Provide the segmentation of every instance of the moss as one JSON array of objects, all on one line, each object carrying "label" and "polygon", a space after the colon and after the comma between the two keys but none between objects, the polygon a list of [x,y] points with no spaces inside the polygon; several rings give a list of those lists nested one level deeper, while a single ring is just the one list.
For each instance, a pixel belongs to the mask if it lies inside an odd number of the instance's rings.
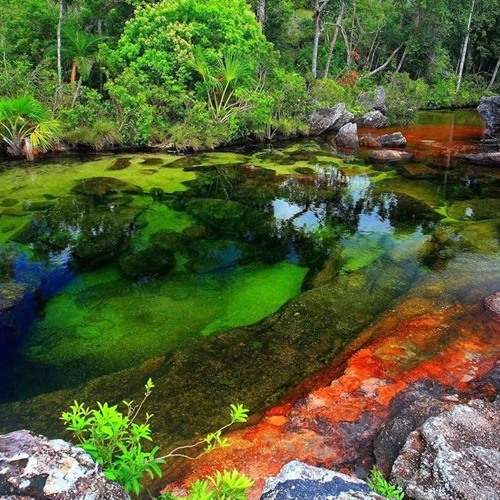
[{"label": "moss", "polygon": [[498,218],[500,211],[500,199],[473,199],[471,200],[453,202],[448,209],[448,214],[451,218],[461,220],[468,220],[475,221]]}]

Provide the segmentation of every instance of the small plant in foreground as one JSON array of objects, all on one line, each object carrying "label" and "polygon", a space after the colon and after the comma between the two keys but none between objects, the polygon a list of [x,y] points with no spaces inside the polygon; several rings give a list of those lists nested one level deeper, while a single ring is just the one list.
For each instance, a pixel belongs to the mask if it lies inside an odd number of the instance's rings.
[{"label": "small plant in foreground", "polygon": [[387,481],[379,470],[375,467],[373,467],[370,472],[367,478],[367,482],[372,491],[390,499],[402,500],[406,497],[403,491],[395,485],[392,484]]},{"label": "small plant in foreground", "polygon": [[159,500],[247,500],[246,489],[252,486],[253,482],[251,479],[235,470],[231,471],[218,472],[212,476],[208,476],[203,480],[199,480],[192,484],[187,497],[176,497],[168,493],[161,496]]},{"label": "small plant in foreground", "polygon": [[[154,446],[148,451],[147,443],[152,442],[151,431],[149,423],[153,415],[146,413],[143,424],[137,421],[146,400],[155,386],[150,378],[146,384],[143,398],[138,405],[131,401],[122,401],[126,409],[125,413],[119,411],[117,405],[111,406],[107,403],[97,403],[97,408],[93,409],[75,401],[68,411],[62,413],[61,419],[68,430],[72,431],[80,446],[91,455],[94,460],[102,465],[104,474],[110,479],[119,482],[127,491],[139,494],[143,487],[140,481],[146,474],[153,478],[155,474],[161,478],[162,473],[159,465],[169,458],[180,457],[194,460],[215,448],[228,446],[228,441],[222,437],[222,432],[236,422],[246,422],[249,411],[240,404],[230,404],[231,419],[229,423],[194,444],[178,447],[163,456],[159,456],[159,446]],[[232,483],[222,475],[220,479],[210,480],[214,484],[217,480],[220,487]],[[194,450],[202,448],[195,456],[187,455],[188,450]],[[228,499],[234,497],[220,496],[211,496],[206,498]],[[205,497],[193,496],[192,498],[200,499]],[[233,478],[235,482],[240,476]]]}]

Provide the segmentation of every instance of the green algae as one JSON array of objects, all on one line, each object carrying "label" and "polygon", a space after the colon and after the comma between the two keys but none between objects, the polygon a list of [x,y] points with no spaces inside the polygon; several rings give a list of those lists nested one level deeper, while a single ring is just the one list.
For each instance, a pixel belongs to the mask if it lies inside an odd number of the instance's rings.
[{"label": "green algae", "polygon": [[242,267],[233,272],[200,275],[174,274],[167,278],[141,283],[125,282],[115,269],[111,269],[83,274],[47,305],[43,318],[25,347],[24,354],[27,362],[57,371],[62,366],[63,374],[69,366],[81,366],[80,374],[70,374],[73,383],[81,382],[90,376],[125,369],[151,358],[173,350],[195,339],[241,325],[251,324],[274,312],[285,302],[298,293],[307,270],[287,263],[282,263],[272,266],[255,265]]}]

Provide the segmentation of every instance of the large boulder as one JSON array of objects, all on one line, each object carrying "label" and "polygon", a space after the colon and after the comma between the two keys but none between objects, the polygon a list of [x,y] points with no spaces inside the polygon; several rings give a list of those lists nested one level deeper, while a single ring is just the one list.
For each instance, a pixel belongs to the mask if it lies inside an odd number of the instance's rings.
[{"label": "large boulder", "polygon": [[383,128],[389,126],[389,121],[387,117],[378,110],[376,110],[365,113],[358,118],[357,117],[357,122],[360,127],[379,128]]},{"label": "large boulder", "polygon": [[368,92],[363,92],[359,95],[357,100],[359,105],[367,109],[372,110],[377,110],[385,115],[387,114],[386,99],[386,93],[384,87],[378,86],[373,92],[367,91]]},{"label": "large boulder", "polygon": [[482,97],[478,107],[478,111],[482,117],[485,123],[485,135],[493,137],[500,137],[500,96]]},{"label": "large boulder", "polygon": [[470,162],[474,164],[480,165],[491,166],[500,166],[500,152],[489,152],[487,153],[482,153],[468,154],[463,156],[463,158]]},{"label": "large boulder", "polygon": [[340,147],[355,148],[359,147],[359,140],[357,130],[357,125],[354,123],[348,123],[342,127],[335,138],[336,145]]},{"label": "large boulder", "polygon": [[393,467],[391,477],[394,482],[404,489],[407,495],[415,500],[446,500],[453,499],[476,500],[500,500],[500,436],[498,432],[500,425],[500,400],[493,403],[475,400],[469,403],[457,405],[451,410],[429,419],[417,430],[411,433]]},{"label": "large boulder", "polygon": [[129,496],[122,487],[106,478],[99,467],[86,452],[62,440],[49,440],[41,436],[36,436],[25,429],[0,436],[0,498],[9,500],[19,499],[70,500],[77,499],[100,500],[130,500]]},{"label": "large boulder", "polygon": [[365,499],[382,500],[382,497],[372,492],[366,482],[350,476],[329,470],[311,466],[298,461],[292,461],[283,467],[277,476],[266,481],[261,498],[261,500],[320,500],[324,499],[333,500],[361,500]]},{"label": "large boulder", "polygon": [[393,133],[384,135],[378,138],[382,146],[387,147],[403,147],[407,145],[407,141],[401,132],[395,132]]},{"label": "large boulder", "polygon": [[346,110],[345,103],[337,103],[334,107],[322,109],[317,111],[310,116],[308,121],[309,125],[309,131],[310,135],[317,136],[329,131],[338,131],[343,126],[354,119],[354,114]]}]

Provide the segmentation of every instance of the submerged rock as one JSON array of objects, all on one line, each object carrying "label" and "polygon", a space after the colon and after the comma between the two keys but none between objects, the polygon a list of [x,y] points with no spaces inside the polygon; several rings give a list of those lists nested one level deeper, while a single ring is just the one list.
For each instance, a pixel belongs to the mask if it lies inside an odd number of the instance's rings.
[{"label": "submerged rock", "polygon": [[354,114],[346,110],[345,103],[339,103],[333,107],[322,109],[314,113],[310,116],[308,121],[310,129],[309,131],[310,135],[317,136],[328,131],[337,131],[341,129],[341,127],[350,122],[354,119]]},{"label": "submerged rock", "polygon": [[354,123],[348,123],[341,127],[335,139],[336,145],[340,147],[355,148],[359,147],[359,141],[357,131],[357,125]]},{"label": "submerged rock", "polygon": [[369,153],[369,158],[375,161],[382,162],[395,162],[407,160],[411,158],[411,154],[407,152],[402,151],[388,150],[376,150]]},{"label": "submerged rock", "polygon": [[0,283],[0,313],[9,310],[16,306],[22,299],[25,293],[28,288],[26,284],[12,283]]},{"label": "submerged rock", "polygon": [[169,273],[175,267],[176,261],[173,251],[158,244],[155,244],[144,249],[126,255],[119,259],[120,267],[124,274],[132,278],[163,276]]},{"label": "submerged rock", "polygon": [[106,169],[109,171],[115,171],[122,170],[128,168],[131,164],[131,158],[121,157],[123,158],[118,158]]},{"label": "submerged rock", "polygon": [[477,109],[485,123],[485,134],[489,136],[496,137],[500,137],[500,96],[492,96],[490,97],[482,97]]},{"label": "submerged rock", "polygon": [[326,469],[311,466],[298,461],[292,461],[284,466],[278,475],[267,480],[260,500],[352,500],[357,499],[362,500],[366,499],[383,500],[382,496],[373,493],[366,482],[344,474]]},{"label": "submerged rock", "polygon": [[452,203],[448,210],[448,215],[454,219],[467,220],[479,220],[496,219],[500,211],[500,199],[471,199],[469,200],[459,201]]},{"label": "submerged rock", "polygon": [[36,436],[25,429],[0,436],[0,498],[11,499],[22,499],[37,498],[47,500],[69,500],[81,498],[96,500],[130,500],[129,496],[122,487],[106,478],[99,465],[95,463],[85,451],[61,440],[49,440],[41,436]]},{"label": "submerged rock", "polygon": [[392,480],[405,490],[408,496],[416,500],[447,500],[451,499],[482,500],[491,500],[500,499],[500,437],[498,433],[500,426],[500,401],[495,402],[473,401],[466,405],[458,405],[449,411],[427,420],[422,427],[410,434],[402,451],[394,465],[391,476]]},{"label": "submerged rock", "polygon": [[395,132],[393,133],[384,135],[378,138],[382,146],[387,147],[403,147],[407,145],[407,141],[401,132]]},{"label": "submerged rock", "polygon": [[138,194],[142,193],[142,188],[139,187],[122,180],[111,177],[93,177],[95,178],[84,179],[72,188],[72,192],[83,195],[88,196],[103,197],[119,193]]}]

